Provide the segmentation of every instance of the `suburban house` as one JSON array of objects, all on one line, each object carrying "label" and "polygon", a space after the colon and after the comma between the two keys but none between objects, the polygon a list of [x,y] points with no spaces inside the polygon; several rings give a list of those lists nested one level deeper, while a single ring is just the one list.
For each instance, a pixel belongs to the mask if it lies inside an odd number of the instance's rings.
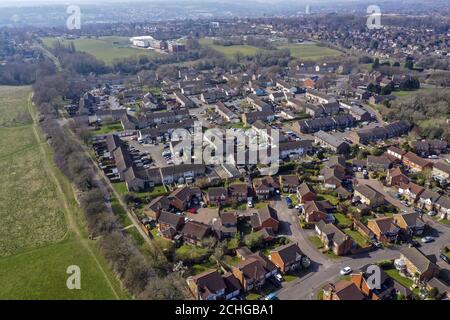
[{"label": "suburban house", "polygon": [[449,182],[450,180],[450,165],[443,162],[436,162],[435,164],[434,162],[432,173],[433,178],[443,182]]},{"label": "suburban house", "polygon": [[320,201],[313,200],[313,201],[306,201],[303,207],[303,212],[302,212],[306,222],[310,223],[315,222],[317,222],[323,220],[327,221],[328,214],[332,212],[335,208],[327,201],[326,200]]},{"label": "suburban house", "polygon": [[443,140],[433,139],[434,140],[414,141],[410,144],[415,151],[415,152],[421,156],[426,157],[430,155],[436,155],[443,154],[447,153],[448,145],[447,141]]},{"label": "suburban house", "polygon": [[268,199],[272,193],[280,187],[278,181],[271,176],[267,176],[267,177],[253,179],[253,188],[258,199]]},{"label": "suburban house", "polygon": [[395,224],[401,229],[404,234],[412,236],[418,235],[422,234],[425,227],[425,223],[421,220],[419,218],[417,213],[413,212],[414,213],[410,213],[394,214],[393,216]]},{"label": "suburban house", "polygon": [[157,221],[162,211],[168,211],[171,207],[171,202],[168,197],[164,196],[158,196],[152,200],[148,206],[146,211],[145,212],[148,217]]},{"label": "suburban house", "polygon": [[363,300],[366,298],[353,282],[345,280],[340,280],[334,284],[329,282],[323,289],[323,300]]},{"label": "suburban house", "polygon": [[371,208],[375,208],[383,204],[384,204],[385,200],[383,195],[371,187],[367,185],[358,185],[355,187],[354,194],[354,198],[358,197],[361,202]]},{"label": "suburban house", "polygon": [[413,171],[417,171],[418,172],[422,171],[426,169],[432,169],[433,163],[425,159],[420,157],[416,154],[412,152],[407,152],[403,157],[403,164],[408,167]]},{"label": "suburban house", "polygon": [[403,184],[407,184],[409,183],[409,179],[406,175],[402,173],[401,169],[399,167],[395,167],[395,168],[388,170],[387,176],[386,177],[386,181],[387,185],[392,186],[399,186]]},{"label": "suburban house", "polygon": [[439,199],[441,195],[428,189],[425,189],[420,195],[418,200],[417,205],[419,208],[429,210],[427,211],[432,211],[436,209],[436,204]]},{"label": "suburban house", "polygon": [[230,203],[237,203],[242,202],[247,200],[248,194],[248,185],[245,183],[236,183],[228,186],[228,198]]},{"label": "suburban house", "polygon": [[338,154],[346,154],[350,152],[350,145],[345,141],[341,138],[337,137],[326,132],[321,130],[321,131],[316,132],[314,135],[315,140],[314,138],[315,143],[320,145],[322,147],[329,149],[334,152]]},{"label": "suburban house", "polygon": [[373,300],[396,300],[398,293],[405,297],[409,297],[412,293],[410,289],[400,284],[387,275],[381,268],[380,271],[380,286],[376,289],[369,280],[372,273],[367,270],[368,266],[365,266],[358,271],[353,273],[351,276],[351,280],[356,286],[368,299]]},{"label": "suburban house", "polygon": [[182,236],[184,242],[196,245],[201,246],[201,241],[207,237],[208,236],[209,236],[211,230],[210,226],[196,221],[190,221],[186,222],[181,232]]},{"label": "suburban house", "polygon": [[158,227],[159,231],[165,238],[172,239],[181,228],[184,224],[184,217],[180,215],[176,215],[176,214],[165,211],[162,211],[159,217],[158,222]]},{"label": "suburban house", "polygon": [[396,264],[401,266],[405,269],[402,270],[412,277],[417,274],[420,280],[429,280],[439,275],[440,268],[419,250],[413,247],[405,247],[400,250],[401,253],[399,261],[396,260]]},{"label": "suburban house", "polygon": [[383,242],[389,242],[394,241],[397,239],[400,229],[395,223],[394,217],[380,217],[382,218],[369,219],[367,223],[367,227],[372,231],[378,241]]},{"label": "suburban house", "polygon": [[311,185],[305,182],[304,182],[298,187],[297,192],[297,196],[300,203],[306,203],[307,201],[311,201],[315,200],[317,196],[314,190]]},{"label": "suburban house", "polygon": [[235,123],[241,122],[239,116],[229,109],[223,102],[220,101],[215,104],[216,108],[215,111],[224,119],[228,122]]},{"label": "suburban house", "polygon": [[212,228],[216,235],[218,239],[220,239],[232,237],[238,232],[237,227],[237,215],[233,212],[223,212],[220,216],[219,218],[214,218],[212,222]]},{"label": "suburban house", "polygon": [[226,204],[228,199],[228,193],[226,189],[222,187],[212,187],[207,190],[205,198],[207,204],[217,206],[222,206]]},{"label": "suburban house", "polygon": [[373,156],[369,155],[367,158],[367,170],[377,172],[383,172],[387,170],[391,167],[392,163],[387,157],[383,156]]},{"label": "suburban house", "polygon": [[325,249],[333,251],[336,255],[340,256],[345,255],[349,253],[353,246],[353,241],[348,235],[343,232],[332,223],[326,223],[322,220],[316,223],[315,229],[319,237],[324,245]]},{"label": "suburban house", "polygon": [[398,189],[399,194],[400,194],[406,198],[409,203],[414,203],[418,201],[420,196],[425,190],[425,188],[414,183],[410,182],[407,184],[400,184],[399,188]]},{"label": "suburban house", "polygon": [[387,154],[392,157],[397,159],[401,161],[403,158],[403,157],[407,152],[395,146],[390,146],[387,150]]},{"label": "suburban house", "polygon": [[274,232],[278,232],[279,222],[278,217],[276,212],[273,208],[267,205],[259,209],[257,213],[253,213],[250,219],[251,224],[252,228],[256,231],[260,230],[264,228],[271,228]]},{"label": "suburban house", "polygon": [[221,276],[216,270],[209,270],[197,275],[188,277],[186,280],[190,291],[196,300],[216,300],[223,299],[228,300],[239,295],[241,290],[241,286],[238,280],[231,273],[227,273]]},{"label": "suburban house", "polygon": [[242,287],[244,292],[248,291],[254,288],[259,288],[265,284],[266,279],[274,275],[278,272],[276,265],[260,252],[258,252],[246,257],[243,261],[232,267],[232,273],[239,281]]},{"label": "suburban house", "polygon": [[280,175],[279,177],[279,181],[280,187],[283,192],[294,193],[295,193],[299,185],[299,177],[296,175]]},{"label": "suburban house", "polygon": [[302,258],[305,257],[303,253],[300,249],[296,243],[291,243],[279,247],[271,251],[268,257],[270,261],[272,261],[279,269],[283,274],[291,270],[294,270],[301,267],[302,262]]},{"label": "suburban house", "polygon": [[450,219],[450,198],[445,196],[441,196],[437,201],[436,204],[436,208],[438,211],[439,216],[440,214],[441,219]]}]

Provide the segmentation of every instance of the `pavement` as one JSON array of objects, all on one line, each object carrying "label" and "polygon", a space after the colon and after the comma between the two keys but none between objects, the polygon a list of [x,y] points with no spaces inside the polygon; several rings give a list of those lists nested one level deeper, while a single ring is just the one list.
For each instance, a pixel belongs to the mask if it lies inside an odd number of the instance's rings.
[{"label": "pavement", "polygon": [[130,140],[129,145],[134,147],[142,153],[149,153],[153,160],[153,166],[160,167],[164,167],[168,166],[166,161],[162,155],[163,148],[162,144],[154,145],[150,145],[148,144],[144,145],[134,140]]}]

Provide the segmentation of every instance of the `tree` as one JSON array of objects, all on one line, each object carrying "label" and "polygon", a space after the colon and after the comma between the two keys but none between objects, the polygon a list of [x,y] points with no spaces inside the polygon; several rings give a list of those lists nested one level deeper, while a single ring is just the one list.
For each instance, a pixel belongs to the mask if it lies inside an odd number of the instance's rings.
[{"label": "tree", "polygon": [[252,232],[244,237],[244,242],[246,246],[252,249],[256,248],[260,246],[261,246],[264,241],[264,236],[262,233],[258,232]]}]

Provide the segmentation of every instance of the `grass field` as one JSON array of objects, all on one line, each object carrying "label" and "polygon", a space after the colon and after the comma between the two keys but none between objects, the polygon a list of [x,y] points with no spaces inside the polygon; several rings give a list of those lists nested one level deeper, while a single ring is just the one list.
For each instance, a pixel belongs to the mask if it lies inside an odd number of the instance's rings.
[{"label": "grass field", "polygon": [[121,123],[113,123],[109,124],[105,124],[101,126],[99,130],[94,131],[92,132],[96,135],[108,134],[110,133],[123,131],[123,127]]},{"label": "grass field", "polygon": [[342,54],[341,52],[327,47],[324,47],[313,44],[290,44],[288,45],[284,45],[277,47],[280,49],[289,49],[292,57],[303,60],[317,60],[321,59],[325,57],[331,57],[338,56]]},{"label": "grass field", "polygon": [[74,42],[76,50],[88,53],[103,61],[108,65],[112,65],[113,61],[116,59],[145,55],[151,57],[161,56],[162,55],[152,50],[140,49],[130,47],[129,39],[127,37],[107,36],[109,37],[89,38],[81,38],[73,40],[69,40],[52,38],[47,37],[42,39],[43,43],[48,47],[53,47],[54,42],[58,40],[67,45],[70,41]]},{"label": "grass field", "polygon": [[227,57],[229,58],[233,58],[238,52],[245,56],[252,56],[256,54],[256,52],[260,51],[262,50],[258,48],[253,46],[247,45],[238,45],[228,46],[214,45],[213,43],[213,39],[209,38],[203,38],[199,40],[199,41],[202,46],[206,46],[210,47],[219,52],[223,54]]},{"label": "grass field", "polygon": [[0,86],[0,127],[8,127],[27,124],[30,124],[32,120],[27,110],[27,98],[29,93],[30,87],[16,87],[12,90],[6,86]]},{"label": "grass field", "polygon": [[[35,112],[29,101],[31,91],[29,87],[0,87],[0,101],[11,100],[17,96],[15,104],[10,104],[8,109],[2,108],[0,112],[0,119],[10,119],[6,124],[9,128],[0,128],[0,167],[2,171],[2,178],[0,182],[0,284],[0,299],[116,299],[128,297],[100,254],[95,242],[87,239],[87,232],[84,226],[84,216],[77,203],[70,182],[54,165],[50,148],[42,138],[40,131],[33,121],[26,125],[15,126],[14,117],[4,116],[13,114],[15,108],[27,113],[31,120]],[[67,268],[71,265],[78,265],[81,269],[81,290],[70,290],[66,288]]]}]

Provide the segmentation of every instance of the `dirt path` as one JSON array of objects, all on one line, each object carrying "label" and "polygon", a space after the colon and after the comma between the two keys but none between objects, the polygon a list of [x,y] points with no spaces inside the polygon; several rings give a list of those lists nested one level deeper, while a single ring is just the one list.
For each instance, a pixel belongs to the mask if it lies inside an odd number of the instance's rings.
[{"label": "dirt path", "polygon": [[59,197],[64,208],[66,220],[68,224],[68,229],[72,231],[77,239],[91,256],[104,276],[105,279],[112,291],[116,299],[120,299],[107,274],[98,260],[96,255],[88,244],[88,240],[83,238],[82,234],[76,221],[73,213],[68,204],[68,200],[54,171],[53,166],[48,159],[48,154],[40,135],[37,128],[36,116],[33,111],[32,100],[32,95],[30,94],[28,105],[29,112],[33,120],[32,126],[34,134],[39,146],[40,151],[42,155],[44,168],[47,174],[53,181],[56,187]]}]

